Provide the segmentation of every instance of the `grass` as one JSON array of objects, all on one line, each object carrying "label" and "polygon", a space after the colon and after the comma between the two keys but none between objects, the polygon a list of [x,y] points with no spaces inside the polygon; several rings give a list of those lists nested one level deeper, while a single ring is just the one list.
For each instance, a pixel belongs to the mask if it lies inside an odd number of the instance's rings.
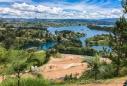
[{"label": "grass", "polygon": [[34,56],[40,60],[40,61],[44,62],[46,56],[45,52],[46,53],[45,51],[41,50],[37,51],[34,53]]},{"label": "grass", "polygon": [[[21,81],[21,86],[69,86],[78,85],[76,86],[81,85],[83,85],[88,86],[86,85],[94,82],[94,80],[88,81],[86,83],[84,79],[84,83],[83,84],[81,80],[78,80],[74,81],[76,80],[68,81],[64,81],[59,83],[53,82],[43,78],[24,78],[26,79],[22,78]],[[0,85],[1,86],[17,86],[17,79],[15,78],[10,78],[7,80],[3,81]],[[117,80],[118,81],[122,79],[123,80],[126,78],[112,78],[114,79],[102,80],[98,80],[99,83],[104,84],[109,84],[115,82]]]},{"label": "grass", "polygon": [[[52,82],[48,81],[50,80],[44,79],[43,77],[41,78],[25,78],[27,79],[22,78],[21,81],[21,86],[52,86]],[[3,81],[0,85],[1,86],[17,86],[17,79],[15,78],[10,78],[8,79]]]},{"label": "grass", "polygon": [[[81,79],[73,80],[65,81],[58,83],[57,83],[53,81],[51,81],[47,79],[45,79],[41,76],[37,77],[29,78],[31,77],[25,78],[21,78],[21,86],[74,86],[72,85],[77,86],[81,86],[79,85],[83,86],[87,86],[89,83],[89,86],[93,86],[93,84],[97,84],[93,82],[95,82],[94,79],[90,79],[86,80],[87,79]],[[105,84],[109,86],[112,86],[109,84],[120,83],[122,86],[122,84],[127,78],[127,76],[123,77],[115,78],[110,79],[102,80],[103,79],[97,80],[98,84]],[[8,78],[8,79],[3,81],[0,85],[1,86],[17,86],[17,78]]]},{"label": "grass", "polygon": [[6,28],[1,28],[0,26],[0,30],[6,30]]},{"label": "grass", "polygon": [[61,58],[61,54],[58,52],[56,53],[51,55],[55,58]]}]

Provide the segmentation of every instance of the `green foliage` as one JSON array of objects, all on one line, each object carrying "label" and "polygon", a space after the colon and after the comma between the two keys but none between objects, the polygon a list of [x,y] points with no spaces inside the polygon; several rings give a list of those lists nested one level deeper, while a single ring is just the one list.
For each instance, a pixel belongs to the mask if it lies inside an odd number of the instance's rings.
[{"label": "green foliage", "polygon": [[55,58],[60,58],[61,56],[59,52],[55,52],[57,53],[54,53],[51,55]]},{"label": "green foliage", "polygon": [[[52,86],[52,83],[51,82],[47,80],[42,77],[43,78],[33,78],[21,79],[21,85],[19,86]],[[0,86],[17,86],[16,79],[16,78],[12,79],[8,79],[4,81],[0,84]]]},{"label": "green foliage", "polygon": [[2,42],[5,48],[8,49],[12,48],[13,47],[15,49],[17,49],[18,45],[17,44],[17,40],[19,41],[19,45],[22,46],[26,44],[41,44],[46,42],[47,41],[56,41],[56,37],[54,36],[49,32],[48,35],[51,37],[47,37],[44,35],[46,35],[45,31],[43,29],[39,30],[41,29],[8,29],[4,31],[1,31],[0,34],[0,42]]},{"label": "green foliage", "polygon": [[[86,36],[86,34],[85,33],[81,33],[68,30],[64,30],[62,31],[55,31],[55,32],[57,35],[57,41],[60,45],[61,42],[65,42],[66,43],[65,41],[70,40],[70,39],[74,41],[76,40],[73,40],[77,37]],[[70,45],[69,43],[68,45]],[[72,44],[71,43],[71,45],[72,45]]]},{"label": "green foliage", "polygon": [[109,35],[103,34],[102,35],[98,35],[90,38],[87,38],[85,41],[87,46],[92,45],[108,45],[109,43]]},{"label": "green foliage", "polygon": [[93,56],[96,55],[94,54],[98,52],[96,50],[85,47],[82,47],[81,41],[77,40],[71,40],[67,41],[63,41],[59,44],[58,44],[53,47],[61,53],[72,54],[84,55],[88,55]]},{"label": "green foliage", "polygon": [[0,26],[0,32],[2,30],[6,30],[6,28],[1,28]]},{"label": "green foliage", "polygon": [[126,45],[127,41],[127,38],[126,40],[127,36],[127,32],[126,34],[127,30],[127,22],[124,16],[124,15],[120,18],[121,19],[117,21],[116,20],[115,25],[113,29],[111,35],[110,33],[110,38],[109,45],[112,49],[113,53],[111,54],[110,55],[110,59],[111,59],[113,64],[114,64],[115,67],[114,67],[116,70],[116,76],[119,76],[120,75],[119,72],[121,68],[125,66],[123,63],[123,61],[127,61],[126,56],[127,58],[127,53],[126,55],[127,51],[126,49],[127,43]]},{"label": "green foliage", "polygon": [[7,63],[10,62],[11,59],[9,57],[11,52],[9,51],[4,50],[0,52],[0,62],[3,63],[4,63],[4,67],[7,67]]},{"label": "green foliage", "polygon": [[122,0],[121,3],[122,6],[124,10],[124,13],[127,13],[127,0]]},{"label": "green foliage", "polygon": [[72,75],[72,74],[68,75],[65,75],[64,80],[64,81],[69,82],[76,81],[77,79],[77,77]]},{"label": "green foliage", "polygon": [[49,61],[51,54],[51,52],[50,51],[46,51],[45,54],[46,54],[45,59],[46,60],[42,63],[45,64]]},{"label": "green foliage", "polygon": [[8,37],[8,38],[4,40],[3,44],[6,49],[10,49],[12,45],[13,45],[15,40],[12,38]]},{"label": "green foliage", "polygon": [[0,51],[6,50],[5,49],[2,45],[1,43],[0,46]]},{"label": "green foliage", "polygon": [[57,35],[60,37],[68,39],[72,38],[70,39],[83,36],[87,36],[86,35],[85,33],[81,33],[68,30],[65,30],[61,31],[57,31]]},{"label": "green foliage", "polygon": [[88,25],[87,27],[91,29],[92,30],[98,30],[110,32],[112,29],[112,27],[108,27],[104,26],[104,27],[93,25]]},{"label": "green foliage", "polygon": [[38,66],[42,65],[45,60],[46,60],[45,58],[46,56],[45,51],[39,51],[32,53],[28,53],[27,51],[21,50],[7,50],[9,51],[4,50],[0,52],[0,61],[6,65],[3,67],[7,67],[5,68],[2,67],[1,71],[0,72],[1,74],[6,75],[4,74],[8,75],[12,74],[16,74],[18,79],[18,86],[20,86],[20,78],[22,75],[23,73],[24,75],[25,71],[30,69],[30,66],[34,65]]},{"label": "green foliage", "polygon": [[95,58],[91,59],[84,60],[83,62],[85,62],[89,65],[87,66],[91,69],[85,71],[83,75],[85,75],[85,76],[90,78],[91,77],[92,78],[93,76],[95,80],[99,79],[104,77],[107,72],[110,71],[107,63],[100,60],[100,58],[96,53]]},{"label": "green foliage", "polygon": [[[31,59],[31,61],[33,61],[32,63],[34,62],[34,65],[36,65],[39,66],[42,65],[46,59],[46,52],[45,51],[37,51],[37,52],[31,54],[30,59]],[[35,62],[34,61],[35,61]]]}]

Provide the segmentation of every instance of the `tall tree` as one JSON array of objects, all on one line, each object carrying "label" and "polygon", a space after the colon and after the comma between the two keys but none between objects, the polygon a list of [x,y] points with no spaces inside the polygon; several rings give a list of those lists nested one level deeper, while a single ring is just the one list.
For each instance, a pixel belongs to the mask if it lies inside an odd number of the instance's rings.
[{"label": "tall tree", "polygon": [[112,49],[112,52],[115,54],[111,54],[110,59],[112,59],[113,63],[116,65],[116,76],[119,76],[119,72],[122,65],[123,64],[121,64],[123,60],[124,62],[125,55],[126,53],[125,46],[127,46],[126,43],[126,39],[127,35],[126,37],[127,33],[127,22],[124,16],[124,14],[120,19],[115,22],[115,25],[113,29],[111,34],[110,35],[109,41],[110,39],[109,45]]},{"label": "tall tree", "polygon": [[127,11],[127,0],[125,1],[126,0],[122,0],[122,1],[121,3],[124,10],[123,9],[123,14],[120,18],[120,19],[116,21],[113,29],[110,35],[109,41],[110,39],[109,45],[112,49],[113,54],[111,54],[110,59],[112,59],[112,63],[115,65],[116,71],[116,76],[118,77],[120,74],[120,70],[124,65],[125,67],[124,61],[127,61],[126,55],[127,57],[127,50],[126,52],[127,48],[127,43],[126,45],[127,41],[127,22],[125,17],[124,16],[125,13],[126,15]]},{"label": "tall tree", "polygon": [[33,58],[33,54],[30,54],[25,51],[19,51],[17,55],[16,54],[17,57],[14,61],[11,67],[12,67],[12,70],[17,74],[18,82],[18,86],[20,86],[20,79],[23,73],[24,75],[25,71],[28,67],[29,66],[35,64],[35,62],[38,63],[40,63],[40,60],[36,58]]}]

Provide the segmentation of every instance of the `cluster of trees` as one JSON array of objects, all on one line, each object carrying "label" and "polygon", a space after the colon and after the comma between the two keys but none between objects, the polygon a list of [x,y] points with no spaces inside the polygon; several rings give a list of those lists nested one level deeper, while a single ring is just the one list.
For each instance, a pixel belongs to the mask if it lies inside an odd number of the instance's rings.
[{"label": "cluster of trees", "polygon": [[109,43],[109,35],[107,34],[103,34],[101,35],[97,35],[93,37],[89,38],[88,37],[85,41],[87,46],[90,45],[108,45]]},{"label": "cluster of trees", "polygon": [[5,30],[1,30],[0,33],[0,42],[2,42],[4,47],[7,49],[12,48],[17,48],[17,42],[19,42],[20,46],[22,46],[26,44],[38,44],[47,42],[52,41],[56,41],[57,39],[57,37],[53,35],[47,30],[33,29],[7,29]]},{"label": "cluster of trees", "polygon": [[68,30],[58,31],[56,29],[55,33],[57,37],[57,42],[60,43],[62,41],[73,39],[75,39],[77,37],[86,36],[86,33],[81,33],[77,32],[77,33],[73,31]]},{"label": "cluster of trees", "polygon": [[11,47],[13,47],[11,46],[15,44],[16,37],[15,30],[10,30],[12,29],[8,30],[2,30],[0,33],[0,42],[3,42],[3,46],[7,49],[9,49]]},{"label": "cluster of trees", "polygon": [[58,35],[59,35],[65,38],[69,38],[70,37],[71,38],[83,36],[86,36],[86,33],[82,33],[76,32],[69,30],[57,31],[56,29],[55,34]]},{"label": "cluster of trees", "polygon": [[87,27],[91,29],[92,30],[98,30],[110,32],[112,29],[112,27],[108,27],[104,26],[104,27],[93,25],[88,25]]},{"label": "cluster of trees", "polygon": [[96,50],[85,47],[82,47],[82,44],[80,40],[72,39],[74,40],[63,41],[59,44],[55,45],[54,48],[61,53],[74,54],[83,55],[87,55],[94,56],[94,55],[97,51]]},{"label": "cluster of trees", "polygon": [[46,29],[47,30],[33,29],[5,29],[7,30],[2,30],[0,33],[0,42],[2,42],[4,47],[7,49],[12,48],[16,48],[18,47],[17,42],[19,42],[19,45],[22,46],[28,44],[41,44],[47,42],[57,41],[59,43],[62,41],[72,39],[80,36],[84,36],[87,34],[83,33],[76,32],[78,33],[76,33],[72,31],[67,30],[61,31],[55,31],[55,34],[57,35],[54,35]]}]

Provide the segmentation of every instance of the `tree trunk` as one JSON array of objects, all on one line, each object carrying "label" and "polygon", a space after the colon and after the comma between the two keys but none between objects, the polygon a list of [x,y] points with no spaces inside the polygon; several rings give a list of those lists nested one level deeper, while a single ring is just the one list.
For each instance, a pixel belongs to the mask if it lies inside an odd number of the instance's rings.
[{"label": "tree trunk", "polygon": [[6,68],[7,66],[6,60],[5,63],[4,67]]},{"label": "tree trunk", "polygon": [[96,83],[97,77],[97,72],[95,70],[95,77],[94,78]]},{"label": "tree trunk", "polygon": [[18,86],[20,86],[20,71],[18,69]]},{"label": "tree trunk", "polygon": [[119,76],[119,65],[117,65],[117,74],[116,74],[118,78]]},{"label": "tree trunk", "polygon": [[117,77],[119,77],[119,73],[120,67],[120,53],[118,56],[117,62],[118,60],[117,67]]}]

